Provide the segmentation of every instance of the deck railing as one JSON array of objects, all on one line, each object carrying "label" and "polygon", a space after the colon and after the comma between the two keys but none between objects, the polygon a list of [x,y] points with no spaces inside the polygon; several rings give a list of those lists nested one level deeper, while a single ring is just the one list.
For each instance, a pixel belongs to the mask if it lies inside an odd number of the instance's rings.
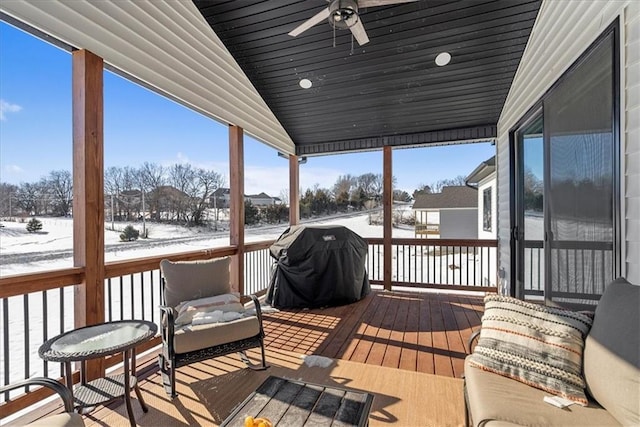
[{"label": "deck railing", "polygon": [[[416,288],[434,288],[464,290],[481,290],[494,291],[496,287],[497,257],[497,240],[429,239],[418,239],[392,239],[392,274],[391,281],[393,286],[398,286]],[[383,283],[384,278],[383,255],[384,257],[383,239],[375,238],[367,239],[369,246],[367,267],[371,283],[378,284]]]},{"label": "deck railing", "polygon": [[[37,375],[57,378],[62,376],[62,366],[45,362],[37,354],[39,346],[49,338],[74,328],[73,312],[74,308],[73,286],[83,282],[84,268],[73,268],[64,270],[0,278],[0,300],[2,327],[2,358],[0,376],[4,385]],[[479,289],[488,291],[495,288],[496,254],[497,241],[401,239],[392,239],[392,286],[429,287],[453,289]],[[213,258],[236,254],[237,250],[234,246],[208,250],[105,263],[105,321],[141,319],[159,323],[158,306],[161,300],[161,278],[159,264],[162,259],[167,258],[175,261]],[[274,262],[269,253],[270,241],[246,244],[244,256],[244,293],[264,294],[268,286]],[[380,285],[383,281],[383,239],[367,239],[369,245],[367,266],[370,282]],[[41,389],[9,401],[9,395],[0,396],[3,413],[12,414],[43,398],[48,391]],[[106,359],[105,366],[111,368],[122,362],[120,357],[114,356]],[[139,348],[139,353],[152,348],[161,342],[157,338]]]},{"label": "deck railing", "polygon": [[589,305],[595,304],[602,294],[607,283],[612,280],[611,274],[613,270],[614,256],[613,244],[609,242],[591,241],[563,241],[550,243],[549,260],[553,273],[549,279],[551,290],[545,289],[545,254],[543,240],[524,240],[524,262],[523,287],[525,296],[547,297],[569,303],[577,303]]}]

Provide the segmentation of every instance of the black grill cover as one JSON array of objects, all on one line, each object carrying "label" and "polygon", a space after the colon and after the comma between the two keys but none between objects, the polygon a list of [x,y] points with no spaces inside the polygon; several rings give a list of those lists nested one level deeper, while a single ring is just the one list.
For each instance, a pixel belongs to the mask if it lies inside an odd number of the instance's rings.
[{"label": "black grill cover", "polygon": [[343,226],[292,226],[284,232],[270,248],[271,256],[277,260],[267,294],[267,303],[278,308],[312,308],[348,304],[360,300],[371,291],[366,270],[367,243],[357,234]]}]

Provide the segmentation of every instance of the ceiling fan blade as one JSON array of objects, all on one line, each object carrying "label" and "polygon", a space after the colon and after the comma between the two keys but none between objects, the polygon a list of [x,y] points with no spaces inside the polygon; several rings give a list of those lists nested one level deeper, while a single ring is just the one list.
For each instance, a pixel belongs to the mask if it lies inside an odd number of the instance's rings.
[{"label": "ceiling fan blade", "polygon": [[361,19],[357,19],[359,20],[354,25],[350,27],[350,30],[360,46],[361,46],[369,42],[369,39],[367,35]]},{"label": "ceiling fan blade", "polygon": [[295,37],[320,22],[328,18],[330,14],[329,8],[326,8],[307,20],[287,34]]},{"label": "ceiling fan blade", "polygon": [[414,2],[418,0],[358,0],[358,7],[362,8],[380,6],[391,5],[405,3]]}]

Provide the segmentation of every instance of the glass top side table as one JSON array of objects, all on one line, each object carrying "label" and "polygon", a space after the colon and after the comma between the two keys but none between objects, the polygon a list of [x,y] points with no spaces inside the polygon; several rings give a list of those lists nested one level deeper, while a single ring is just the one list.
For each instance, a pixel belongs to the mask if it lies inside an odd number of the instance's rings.
[{"label": "glass top side table", "polygon": [[[157,334],[157,324],[148,321],[138,320],[124,320],[111,322],[79,328],[62,334],[48,340],[39,348],[39,355],[44,360],[64,363],[66,383],[73,395],[76,407],[80,409],[94,406],[108,402],[120,397],[124,397],[131,426],[136,426],[131,405],[130,392],[134,389],[144,413],[149,411],[140,392],[135,374],[136,365],[135,356],[135,347],[151,339]],[[88,382],[86,380],[86,360],[99,358],[123,352],[124,374],[111,375]],[[81,384],[74,389],[71,362],[82,362],[80,371],[81,375]]]}]

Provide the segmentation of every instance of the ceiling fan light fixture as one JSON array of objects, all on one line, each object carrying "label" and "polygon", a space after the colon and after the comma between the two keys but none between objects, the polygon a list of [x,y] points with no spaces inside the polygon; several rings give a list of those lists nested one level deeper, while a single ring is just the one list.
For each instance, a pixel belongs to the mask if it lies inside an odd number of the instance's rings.
[{"label": "ceiling fan light fixture", "polygon": [[304,89],[308,89],[312,87],[312,81],[306,78],[304,78],[299,81],[299,83],[300,87]]},{"label": "ceiling fan light fixture", "polygon": [[447,65],[451,60],[451,54],[447,52],[440,52],[436,57],[435,61],[436,65],[440,66],[441,67]]},{"label": "ceiling fan light fixture", "polygon": [[348,29],[357,23],[359,19],[358,14],[358,6],[356,0],[335,0],[328,6],[329,14],[328,21],[333,28],[340,29]]}]

